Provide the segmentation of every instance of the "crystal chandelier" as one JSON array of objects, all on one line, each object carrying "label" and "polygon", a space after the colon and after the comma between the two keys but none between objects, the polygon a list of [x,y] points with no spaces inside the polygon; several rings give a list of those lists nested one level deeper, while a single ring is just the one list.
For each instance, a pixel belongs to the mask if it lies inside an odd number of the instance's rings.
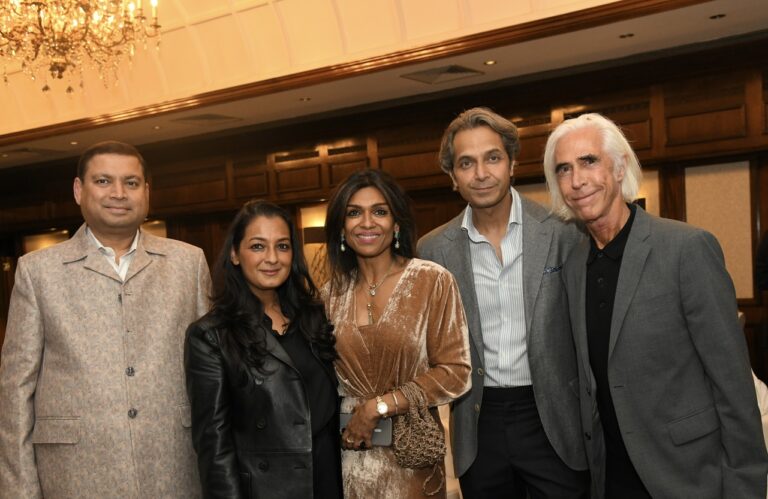
[{"label": "crystal chandelier", "polygon": [[[0,3],[0,58],[21,61],[21,70],[35,80],[42,78],[44,82],[43,91],[49,91],[48,76],[56,81],[66,76],[71,79],[73,72],[79,72],[81,88],[83,85],[83,67],[87,65],[94,67],[106,84],[112,78],[116,79],[118,66],[124,55],[133,58],[137,44],[146,47],[148,39],[158,36],[160,27],[157,15],[158,0],[150,0],[146,14],[142,0],[5,0]],[[71,83],[67,87],[67,92],[72,93],[73,89]],[[4,69],[3,77],[7,84],[8,78]]]}]

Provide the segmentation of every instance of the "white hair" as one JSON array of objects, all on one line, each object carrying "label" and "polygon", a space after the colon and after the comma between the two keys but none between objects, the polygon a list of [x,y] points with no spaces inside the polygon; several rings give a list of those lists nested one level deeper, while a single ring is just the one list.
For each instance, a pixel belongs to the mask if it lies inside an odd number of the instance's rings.
[{"label": "white hair", "polygon": [[630,203],[636,199],[642,177],[642,173],[638,158],[623,133],[615,123],[602,115],[595,113],[588,113],[565,121],[556,127],[549,137],[545,148],[543,166],[551,201],[551,210],[565,220],[573,219],[574,215],[572,211],[565,203],[560,189],[556,172],[556,164],[555,153],[557,144],[561,138],[572,132],[589,127],[595,128],[601,134],[603,153],[609,155],[612,160],[615,175],[623,170],[624,175],[621,181],[621,191],[624,201]]}]

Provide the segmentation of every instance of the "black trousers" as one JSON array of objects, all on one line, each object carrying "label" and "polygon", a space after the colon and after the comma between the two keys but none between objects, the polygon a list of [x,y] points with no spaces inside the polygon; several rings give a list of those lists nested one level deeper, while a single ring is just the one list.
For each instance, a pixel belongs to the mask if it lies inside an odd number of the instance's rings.
[{"label": "black trousers", "polygon": [[464,499],[537,499],[541,498],[578,499],[589,497],[589,475],[587,471],[575,471],[565,465],[557,455],[544,432],[534,399],[532,386],[511,388],[484,388],[483,401],[478,424],[478,454],[470,469],[459,479]]}]

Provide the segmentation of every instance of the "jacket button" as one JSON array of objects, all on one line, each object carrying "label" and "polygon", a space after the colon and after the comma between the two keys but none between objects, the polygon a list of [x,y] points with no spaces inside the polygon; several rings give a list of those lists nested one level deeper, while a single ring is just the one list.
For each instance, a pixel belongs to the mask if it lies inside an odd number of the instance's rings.
[{"label": "jacket button", "polygon": [[477,374],[480,376],[483,376],[484,375],[484,371],[483,368],[478,368],[477,370]]},{"label": "jacket button", "polygon": [[264,429],[266,426],[266,421],[263,419],[261,419],[257,422],[256,427],[259,429]]},{"label": "jacket button", "polygon": [[476,412],[480,412],[480,404],[475,404],[474,408]]},{"label": "jacket button", "polygon": [[125,373],[127,376],[131,377],[135,375],[135,371],[134,367],[130,366],[126,368]]},{"label": "jacket button", "polygon": [[136,418],[138,411],[134,408],[132,408],[128,410],[128,417],[132,419]]},{"label": "jacket button", "polygon": [[269,468],[269,463],[265,461],[261,461],[258,465],[258,469],[262,471],[267,471]]},{"label": "jacket button", "polygon": [[589,432],[585,432],[584,435],[586,439],[587,440],[591,440],[591,433]]}]

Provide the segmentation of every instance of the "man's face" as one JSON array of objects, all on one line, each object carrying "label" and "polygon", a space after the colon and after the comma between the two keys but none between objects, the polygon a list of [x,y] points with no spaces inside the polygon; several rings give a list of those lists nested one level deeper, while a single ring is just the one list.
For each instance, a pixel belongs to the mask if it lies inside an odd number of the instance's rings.
[{"label": "man's face", "polygon": [[134,234],[147,215],[149,202],[149,187],[144,177],[142,167],[138,159],[132,156],[113,154],[101,154],[95,156],[89,161],[82,181],[77,177],[74,182],[74,196],[86,222],[95,235],[126,236]]},{"label": "man's face", "polygon": [[603,151],[601,134],[595,127],[587,127],[568,133],[559,140],[555,150],[555,169],[559,187],[565,203],[573,212],[576,218],[587,223],[609,220],[621,214],[624,202],[621,193],[621,183],[624,173],[621,167],[618,172],[614,172],[613,159]]},{"label": "man's face", "polygon": [[486,125],[471,129],[463,130],[456,134],[453,141],[454,151],[454,162],[452,174],[454,186],[465,200],[475,209],[491,208],[502,202],[509,194],[512,171],[512,163],[504,148],[501,136]]}]

